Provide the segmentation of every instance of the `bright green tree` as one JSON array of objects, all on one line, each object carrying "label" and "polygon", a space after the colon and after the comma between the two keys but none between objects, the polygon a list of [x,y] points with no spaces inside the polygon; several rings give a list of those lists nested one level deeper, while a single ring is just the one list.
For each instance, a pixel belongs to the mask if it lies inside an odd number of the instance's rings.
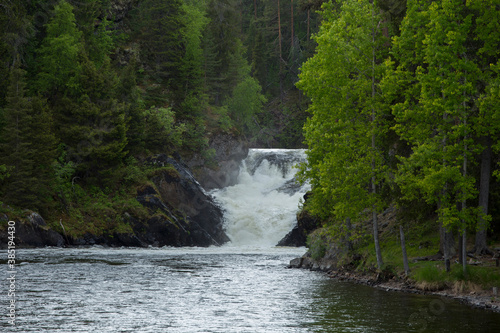
[{"label": "bright green tree", "polygon": [[55,94],[63,94],[68,91],[75,92],[78,90],[77,83],[77,75],[79,71],[78,56],[81,51],[82,45],[82,33],[78,30],[72,6],[66,1],[62,0],[54,9],[54,15],[46,26],[46,35],[38,52],[38,66],[39,64],[37,84],[38,91],[51,96]]},{"label": "bright green tree", "polygon": [[500,109],[499,88],[499,77],[500,35],[500,13],[497,2],[493,0],[486,0],[482,1],[468,1],[467,6],[474,14],[474,26],[475,44],[477,49],[475,59],[482,70],[480,79],[481,85],[486,87],[477,100],[477,105],[479,113],[474,122],[474,130],[478,139],[479,146],[481,164],[480,168],[478,204],[480,211],[478,219],[474,250],[478,254],[488,253],[492,254],[487,245],[487,232],[489,216],[488,206],[491,178],[492,156],[492,148],[494,144],[498,146],[500,130],[500,117],[498,113]]},{"label": "bright green tree", "polygon": [[308,161],[302,172],[305,177],[311,180],[313,191],[312,211],[327,216],[333,214],[336,220],[346,224],[340,229],[349,229],[350,221],[358,221],[364,217],[359,213],[366,209],[372,210],[373,232],[378,268],[383,264],[378,237],[377,211],[381,207],[382,199],[377,187],[384,180],[385,169],[380,141],[387,131],[382,119],[384,108],[380,101],[378,83],[383,73],[383,67],[377,59],[382,58],[381,47],[380,20],[375,5],[366,0],[343,1],[339,12],[333,3],[323,5],[323,21],[320,31],[315,38],[318,44],[316,55],[308,60],[303,66],[298,87],[306,92],[312,103],[309,111],[313,114],[305,126],[305,135],[309,148],[307,152]]},{"label": "bright green tree", "polygon": [[398,66],[388,77],[387,91],[389,95],[395,89],[401,89],[404,99],[396,101],[393,111],[397,124],[395,128],[400,137],[410,143],[413,148],[411,156],[402,159],[397,180],[406,198],[413,199],[423,196],[428,203],[437,205],[438,220],[443,232],[443,248],[445,260],[449,260],[451,253],[447,234],[454,229],[458,230],[465,236],[465,228],[474,222],[476,210],[472,207],[467,207],[466,202],[476,196],[475,181],[468,170],[474,148],[472,121],[474,116],[474,99],[480,70],[467,50],[472,18],[460,0],[444,0],[439,2],[415,1],[409,3],[408,14],[402,25],[401,36],[394,39],[394,53]]}]

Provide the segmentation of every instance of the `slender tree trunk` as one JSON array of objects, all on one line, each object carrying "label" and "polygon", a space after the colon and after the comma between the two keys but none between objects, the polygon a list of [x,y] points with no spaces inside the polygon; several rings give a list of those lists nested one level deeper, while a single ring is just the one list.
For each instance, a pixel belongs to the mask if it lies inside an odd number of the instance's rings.
[{"label": "slender tree trunk", "polygon": [[293,0],[291,0],[291,46],[293,52],[294,44],[294,15]]},{"label": "slender tree trunk", "polygon": [[[467,145],[467,116],[465,98],[463,104],[464,118],[464,122],[465,132],[464,136],[463,167],[463,174],[464,180],[467,176],[467,166],[468,162],[467,153],[468,148]],[[463,272],[466,277],[467,254],[466,233],[467,225],[467,221],[463,219],[462,223],[463,227],[462,232],[462,250],[459,254],[462,258]],[[465,198],[462,201],[462,205],[461,210],[465,213],[467,207]]]},{"label": "slender tree trunk", "polygon": [[346,218],[346,243],[348,252],[353,250],[353,246],[351,238],[351,233],[352,227],[351,222],[351,218],[347,217],[349,218]]},{"label": "slender tree trunk", "polygon": [[405,243],[405,240],[403,226],[400,226],[400,233],[401,243],[403,258],[404,267],[405,271],[405,275],[408,276],[410,272],[407,254]]},{"label": "slender tree trunk", "polygon": [[466,236],[466,228],[464,228],[462,232],[462,251],[460,255],[462,258],[463,273],[465,277],[467,274],[467,255]]},{"label": "slender tree trunk", "polygon": [[[446,272],[450,272],[451,269],[450,264],[451,251],[450,242],[450,238],[451,232],[444,225],[444,219],[441,211],[440,221],[441,219],[440,231],[440,235],[442,240],[443,252],[445,268]],[[445,158],[447,138],[446,132],[445,132],[442,140],[443,162],[443,167],[447,166],[446,165],[446,158]],[[442,209],[443,202],[442,201],[446,196],[448,184],[445,183],[442,193],[441,199],[438,205],[442,207],[439,208]],[[446,110],[443,115],[443,123],[447,123],[447,115]],[[445,97],[444,92],[442,92],[442,98],[444,101]]]},{"label": "slender tree trunk", "polygon": [[282,40],[281,29],[280,6],[280,2],[279,0],[277,1],[278,11],[278,34],[279,52],[279,56],[280,66],[281,68],[282,50]]},{"label": "slender tree trunk", "polygon": [[[372,135],[371,139],[372,143],[372,153],[375,154],[376,149],[376,139],[375,132],[376,126],[375,99],[376,95],[375,86],[375,63],[376,59],[375,48],[375,28],[373,23],[372,32],[372,88]],[[383,263],[379,241],[378,228],[378,222],[376,208],[374,203],[372,207],[373,229],[374,239],[377,262],[378,269],[381,269]],[[372,192],[375,199],[376,193],[376,176],[375,178],[376,166],[375,155],[372,155]],[[372,17],[374,17],[374,3],[372,3]]]},{"label": "slender tree trunk", "polygon": [[481,155],[480,187],[479,190],[479,206],[483,215],[479,216],[477,232],[476,234],[474,251],[476,255],[485,254],[493,254],[487,247],[487,221],[482,217],[488,214],[488,206],[489,192],[491,169],[491,137],[485,137],[486,146]]},{"label": "slender tree trunk", "polygon": [[310,8],[308,8],[307,11],[307,42],[311,41],[310,40]]},{"label": "slender tree trunk", "polygon": [[463,250],[463,237],[459,237],[458,242],[458,252],[460,255],[458,256],[459,260],[459,264],[463,264],[463,258],[462,254]]},{"label": "slender tree trunk", "polygon": [[441,249],[443,254],[445,267],[446,271],[449,272],[450,270],[450,258],[451,258],[454,241],[453,233],[447,229],[447,228],[442,225],[440,227],[440,236],[442,249]]},{"label": "slender tree trunk", "polygon": [[280,90],[280,100],[283,104],[283,90],[284,92],[283,85],[283,68],[282,47],[282,43],[281,24],[280,1],[278,0],[277,4],[278,6],[278,33],[279,53],[279,65],[280,71],[279,69]]},{"label": "slender tree trunk", "polygon": [[257,20],[257,0],[254,0],[254,19]]}]

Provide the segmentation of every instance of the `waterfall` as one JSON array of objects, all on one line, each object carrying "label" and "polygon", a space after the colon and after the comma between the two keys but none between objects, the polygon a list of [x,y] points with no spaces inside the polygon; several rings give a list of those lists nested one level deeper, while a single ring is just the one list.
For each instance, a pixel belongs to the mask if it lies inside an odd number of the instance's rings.
[{"label": "waterfall", "polygon": [[301,186],[296,183],[294,177],[297,171],[294,167],[299,163],[305,160],[305,151],[294,149],[250,149],[248,156],[240,165],[240,171],[237,184],[220,190],[211,192],[224,210],[225,218],[225,230],[231,241],[230,246],[273,247],[292,229],[296,222],[296,214],[299,208],[299,203],[309,186]]}]

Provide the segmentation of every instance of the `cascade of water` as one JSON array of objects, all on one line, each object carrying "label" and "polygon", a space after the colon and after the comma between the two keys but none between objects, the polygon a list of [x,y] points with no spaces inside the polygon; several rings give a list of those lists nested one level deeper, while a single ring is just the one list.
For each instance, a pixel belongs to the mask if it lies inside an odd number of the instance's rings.
[{"label": "cascade of water", "polygon": [[297,170],[293,167],[298,163],[305,160],[305,150],[275,149],[251,149],[247,157],[241,164],[239,177],[236,185],[211,192],[225,211],[226,226],[226,232],[231,240],[230,246],[246,247],[244,246],[270,247],[275,246],[294,226],[300,200],[307,190],[307,186],[301,186],[296,183],[294,177]]}]

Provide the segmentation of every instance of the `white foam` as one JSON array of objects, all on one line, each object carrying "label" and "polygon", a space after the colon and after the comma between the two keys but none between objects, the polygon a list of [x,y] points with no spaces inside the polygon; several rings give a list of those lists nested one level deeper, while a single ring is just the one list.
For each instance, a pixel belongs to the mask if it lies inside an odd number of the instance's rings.
[{"label": "white foam", "polygon": [[299,201],[307,190],[307,186],[299,187],[296,192],[291,194],[283,192],[280,188],[288,181],[292,180],[297,170],[293,167],[297,162],[305,159],[304,150],[261,149],[251,149],[247,158],[240,167],[240,174],[236,185],[212,192],[216,199],[225,210],[225,229],[232,242],[227,246],[250,247],[273,247],[292,229],[296,222],[296,214],[299,208]]}]

